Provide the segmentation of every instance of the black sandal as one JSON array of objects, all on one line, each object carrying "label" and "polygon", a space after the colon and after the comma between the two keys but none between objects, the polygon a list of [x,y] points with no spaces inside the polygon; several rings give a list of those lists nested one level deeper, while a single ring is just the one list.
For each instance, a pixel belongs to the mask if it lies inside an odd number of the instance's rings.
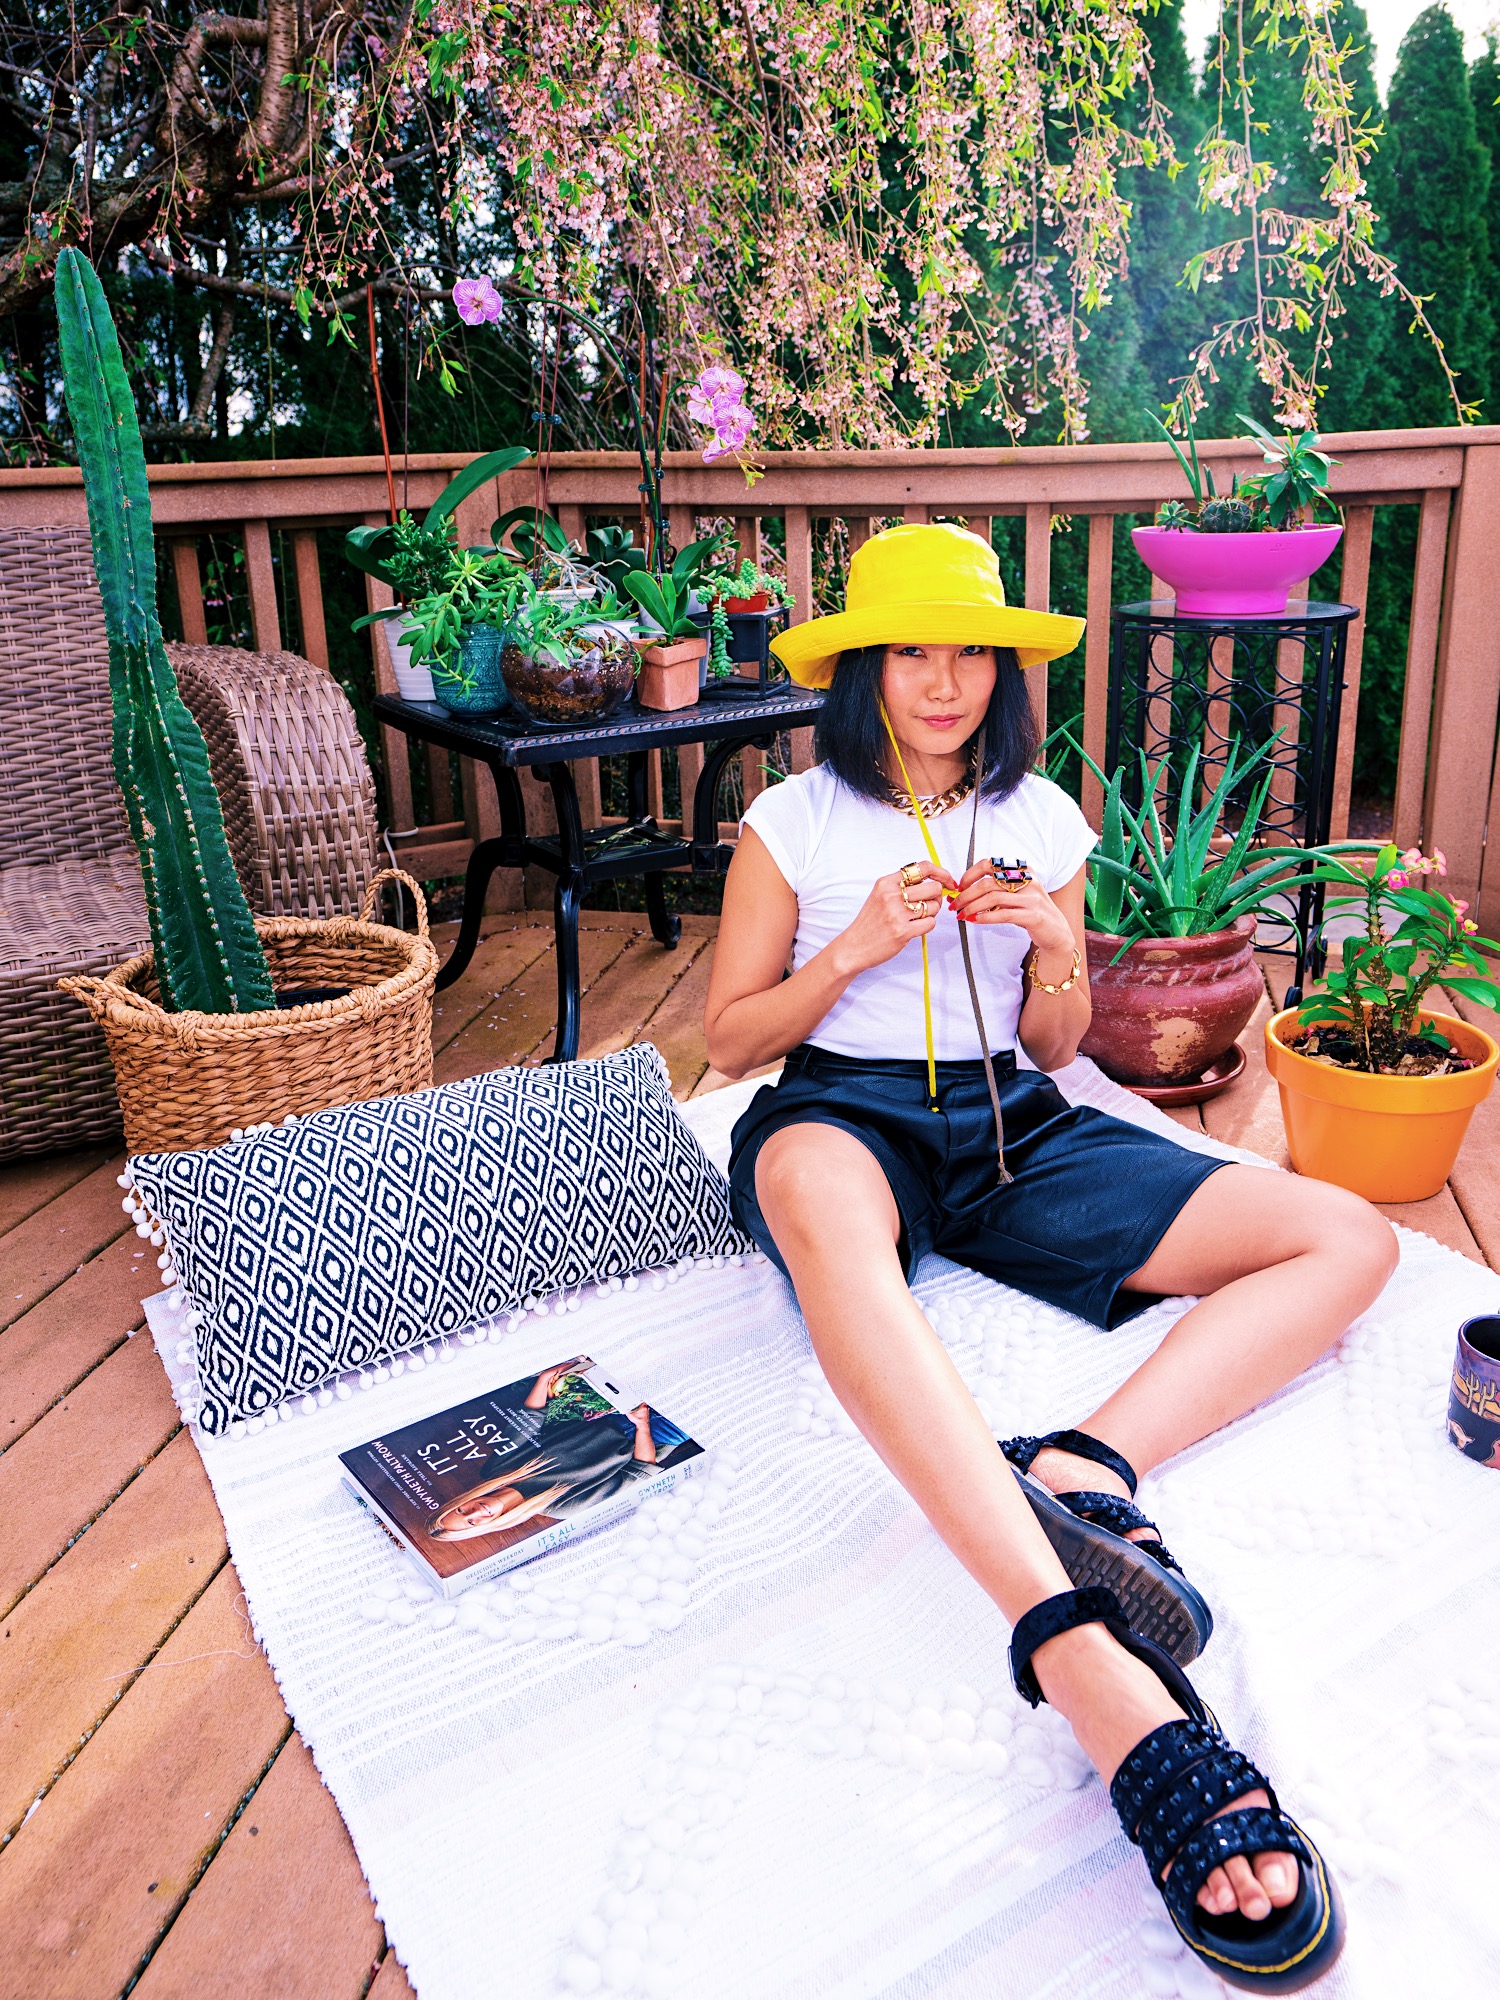
[{"label": "black sandal", "polygon": [[[1077,1430],[1061,1430],[1042,1437],[1016,1437],[999,1441],[1001,1451],[1014,1469],[1028,1500],[1073,1583],[1081,1588],[1099,1585],[1115,1594],[1137,1634],[1166,1650],[1179,1665],[1187,1665],[1202,1651],[1213,1631],[1213,1612],[1166,1548],[1155,1525],[1133,1503],[1138,1478],[1127,1459],[1103,1442]],[[1029,1472],[1036,1455],[1048,1447],[1106,1466],[1125,1482],[1133,1499],[1090,1491],[1055,1494]],[[1131,1541],[1126,1530],[1149,1528],[1153,1540]]]},{"label": "black sandal", "polygon": [[[1205,1966],[1232,1985],[1271,1994],[1301,1990],[1328,1971],[1344,1947],[1345,1923],[1340,1896],[1316,1847],[1282,1810],[1266,1777],[1224,1738],[1213,1715],[1168,1653],[1133,1631],[1113,1593],[1098,1587],[1061,1593],[1035,1606],[1017,1622],[1010,1647],[1011,1674],[1018,1692],[1034,1707],[1045,1699],[1030,1660],[1035,1649],[1062,1632],[1091,1623],[1103,1623],[1123,1648],[1150,1667],[1189,1718],[1155,1727],[1123,1760],[1110,1785],[1110,1798],[1128,1838],[1141,1849],[1176,1930]],[[1209,1874],[1232,1857],[1287,1852],[1299,1863],[1299,1890],[1294,1902],[1259,1921],[1236,1912],[1220,1917],[1203,1910],[1195,1900]],[[1225,1804],[1256,1789],[1267,1792],[1271,1805],[1221,1812]]]}]

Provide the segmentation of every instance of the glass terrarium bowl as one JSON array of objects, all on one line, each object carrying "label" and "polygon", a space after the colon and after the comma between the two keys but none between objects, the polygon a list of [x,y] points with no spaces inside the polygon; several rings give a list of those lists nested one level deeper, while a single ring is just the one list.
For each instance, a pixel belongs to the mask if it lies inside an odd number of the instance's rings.
[{"label": "glass terrarium bowl", "polygon": [[568,637],[565,657],[559,658],[545,651],[528,652],[508,637],[500,655],[505,687],[513,707],[528,724],[542,730],[567,730],[603,721],[622,707],[634,687],[638,657],[629,637],[615,626],[586,626]]}]

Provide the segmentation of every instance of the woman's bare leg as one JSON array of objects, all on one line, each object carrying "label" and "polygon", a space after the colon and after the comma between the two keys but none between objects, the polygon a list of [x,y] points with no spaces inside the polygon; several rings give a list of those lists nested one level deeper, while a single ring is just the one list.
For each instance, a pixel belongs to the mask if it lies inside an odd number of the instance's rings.
[{"label": "woman's bare leg", "polygon": [[[1376,1298],[1394,1269],[1399,1252],[1391,1226],[1364,1200],[1330,1184],[1250,1167],[1226,1166],[1197,1188],[1127,1288],[1170,1295],[1199,1295],[1199,1302],[1173,1326],[1157,1350],[1079,1428],[1113,1445],[1142,1474],[1251,1408],[1311,1365]],[[1032,1470],[1058,1492],[1089,1488],[1125,1493],[1123,1482],[1094,1463],[1052,1450],[1039,1454]]]},{"label": "woman's bare leg", "polygon": [[[836,1396],[885,1464],[916,1501],[944,1541],[1012,1624],[1035,1603],[1072,1587],[963,1381],[906,1284],[898,1256],[899,1216],[888,1184],[874,1156],[849,1134],[831,1126],[812,1124],[781,1129],[764,1143],[757,1162],[756,1191],[761,1211],[786,1262],[820,1363]],[[1083,1749],[1106,1779],[1150,1729],[1182,1715],[1152,1671],[1124,1651],[1099,1624],[1061,1635],[1038,1649],[1034,1664],[1048,1701],[1068,1718]],[[1293,1900],[1297,1877],[1290,1857],[1263,1853],[1251,1866],[1240,1857],[1209,1877],[1198,1897],[1206,1910],[1262,1917]],[[1264,1803],[1263,1792],[1236,1803]]]}]

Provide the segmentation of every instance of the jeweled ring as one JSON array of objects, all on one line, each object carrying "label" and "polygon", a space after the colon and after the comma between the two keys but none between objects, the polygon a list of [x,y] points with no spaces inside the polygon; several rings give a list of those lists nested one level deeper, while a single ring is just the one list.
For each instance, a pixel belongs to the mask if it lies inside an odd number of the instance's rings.
[{"label": "jeweled ring", "polygon": [[1023,861],[1008,863],[999,857],[991,857],[991,867],[995,881],[1003,888],[1014,890],[1029,886],[1034,879],[1028,865]]},{"label": "jeweled ring", "polygon": [[914,887],[924,879],[922,871],[926,864],[922,861],[915,861],[903,866],[899,873],[902,890]]}]

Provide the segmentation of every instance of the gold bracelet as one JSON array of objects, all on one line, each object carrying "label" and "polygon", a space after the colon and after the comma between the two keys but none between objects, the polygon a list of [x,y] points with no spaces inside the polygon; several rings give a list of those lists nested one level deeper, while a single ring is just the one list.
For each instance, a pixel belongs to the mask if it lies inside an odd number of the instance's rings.
[{"label": "gold bracelet", "polygon": [[1034,968],[1029,971],[1029,977],[1032,987],[1051,995],[1059,995],[1070,991],[1079,981],[1081,974],[1081,960],[1079,950],[1074,947],[1072,969],[1064,981],[1057,984],[1051,984],[1038,978]]}]

